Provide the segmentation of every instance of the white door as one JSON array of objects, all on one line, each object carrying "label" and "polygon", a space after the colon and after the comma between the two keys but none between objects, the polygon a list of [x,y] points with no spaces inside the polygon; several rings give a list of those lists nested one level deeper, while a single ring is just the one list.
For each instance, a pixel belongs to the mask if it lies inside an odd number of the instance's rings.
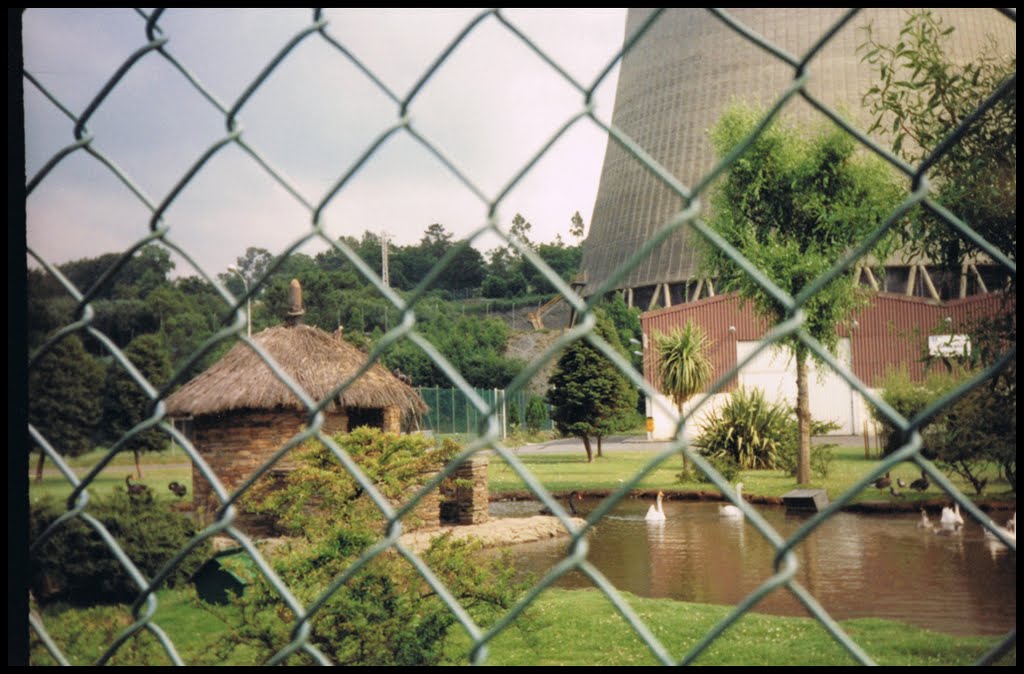
[{"label": "white door", "polygon": [[[819,368],[813,360],[809,364],[809,387],[811,414],[814,419],[820,421],[833,421],[841,427],[833,433],[848,435],[855,434],[854,404],[854,392],[843,379],[828,367]],[[757,387],[762,389],[768,398],[774,400],[783,399],[795,406],[797,389],[795,364],[790,350],[781,346],[772,346],[760,353],[739,372],[739,383],[748,388]],[[849,339],[842,339],[838,345],[838,360],[849,369],[851,363]],[[737,342],[737,362],[741,361],[759,346],[761,342]]]}]

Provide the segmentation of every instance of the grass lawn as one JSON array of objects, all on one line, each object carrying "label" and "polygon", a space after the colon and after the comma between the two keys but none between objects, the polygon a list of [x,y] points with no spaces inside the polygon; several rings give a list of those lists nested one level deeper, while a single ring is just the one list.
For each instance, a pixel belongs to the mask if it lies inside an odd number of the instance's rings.
[{"label": "grass lawn", "polygon": [[[601,665],[608,666],[660,664],[651,652],[603,594],[596,590],[548,590],[537,599],[523,625],[507,628],[490,643],[487,664],[513,666]],[[727,666],[760,665],[853,665],[858,663],[814,619],[777,617],[750,613],[741,618],[695,660],[695,664]],[[859,619],[841,623],[849,635],[880,665],[965,665],[973,662],[999,641],[995,638],[940,635],[893,622],[873,619]],[[642,598],[621,593],[676,662],[687,654],[705,635],[731,611],[731,607]],[[452,633],[450,653],[465,653],[469,642],[462,629]],[[1015,664],[1015,651],[1004,657],[1004,664]]]},{"label": "grass lawn", "polygon": [[[549,590],[543,593],[519,619],[489,643],[486,664],[520,666],[588,665],[653,665],[659,662],[602,593],[595,590]],[[806,618],[778,617],[751,613],[738,620],[694,662],[705,665],[856,665],[847,651],[837,644],[816,621]],[[895,622],[870,619],[843,621],[842,627],[874,661],[881,665],[969,665],[998,642],[998,638],[939,635]],[[236,608],[199,604],[190,591],[166,590],[158,593],[159,606],[153,620],[170,638],[185,664],[250,664],[246,651],[217,651],[216,642],[240,618]],[[132,621],[126,605],[74,609],[64,605],[52,605],[41,611],[45,626],[72,664],[92,664]],[[641,598],[621,593],[675,661],[683,657],[701,638],[727,615],[732,607]],[[109,664],[172,664],[151,634],[144,631],[130,639]],[[450,664],[468,664],[470,641],[458,623],[450,628],[444,656]],[[56,664],[37,639],[32,646],[33,665]],[[1015,649],[1002,659],[1001,664],[1015,664]]]},{"label": "grass lawn", "polygon": [[[556,492],[582,491],[611,492],[644,468],[656,457],[654,453],[639,451],[606,451],[605,455],[588,464],[581,446],[578,452],[561,454],[519,453],[518,457],[549,491]],[[191,495],[191,469],[188,457],[180,448],[172,447],[167,452],[143,454],[144,483],[152,488],[157,499],[171,501],[176,500],[167,487],[171,481],[186,485]],[[846,446],[831,449],[834,457],[826,480],[814,479],[811,486],[824,488],[832,501],[877,465],[877,460],[864,458],[863,447]],[[676,454],[656,465],[635,487],[640,490],[693,491],[716,491],[712,483],[695,481],[679,482],[677,476],[681,470],[681,462]],[[743,471],[737,481],[744,482],[744,493],[753,496],[779,497],[796,487],[795,478],[778,471]],[[901,499],[894,498],[888,491],[868,487],[854,498],[853,503],[872,502],[898,502],[903,504],[949,498],[934,485],[924,493],[905,488]],[[102,495],[116,486],[123,486],[126,475],[134,472],[134,458],[129,452],[118,456],[99,474],[91,491]],[[489,482],[492,495],[516,493],[526,489],[522,479],[500,458],[492,457],[489,469]],[[50,463],[42,482],[34,482],[34,457],[30,473],[30,495],[33,500],[46,496],[65,498],[72,492],[69,485]],[[981,498],[1016,501],[1016,495],[993,467],[989,475],[989,484]],[[100,449],[69,461],[80,477],[104,455]],[[891,472],[892,479],[902,478],[908,484],[920,476],[916,464],[904,463]],[[976,498],[970,484],[953,475],[951,480],[969,497]]]},{"label": "grass lawn", "polygon": [[[547,489],[557,492],[579,490],[612,491],[646,467],[655,457],[655,453],[612,451],[588,464],[582,447],[579,452],[568,454],[539,454],[521,453],[517,456]],[[835,499],[877,465],[877,460],[864,458],[863,447],[847,447],[832,448],[833,457],[827,479],[813,479],[811,486],[825,488],[831,500]],[[680,483],[677,476],[681,471],[681,461],[676,454],[659,463],[635,488],[646,490],[660,489],[678,491],[717,491],[711,483],[692,480]],[[744,482],[744,493],[753,496],[780,497],[797,486],[794,478],[780,471],[742,471],[737,481]],[[924,493],[904,488],[902,498],[895,498],[887,491],[869,487],[856,496],[853,502],[898,502],[902,503],[949,498],[934,485]],[[525,490],[525,483],[501,458],[492,458],[490,466],[490,487],[493,494],[513,493]],[[993,467],[983,497],[1015,501],[1016,495]],[[916,464],[903,463],[891,472],[892,479],[902,478],[908,484],[920,475]],[[967,482],[953,475],[952,480],[967,496],[974,498],[974,491]]]}]

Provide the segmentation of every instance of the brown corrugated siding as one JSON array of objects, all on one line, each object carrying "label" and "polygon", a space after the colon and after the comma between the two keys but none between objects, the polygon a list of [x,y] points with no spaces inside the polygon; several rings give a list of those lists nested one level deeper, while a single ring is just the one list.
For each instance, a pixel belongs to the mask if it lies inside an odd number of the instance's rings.
[{"label": "brown corrugated siding", "polygon": [[[854,316],[858,324],[851,337],[852,367],[854,374],[871,386],[875,387],[887,368],[905,365],[915,379],[924,375],[924,363],[920,360],[927,350],[928,334],[959,334],[969,332],[970,323],[979,318],[1006,312],[1003,296],[996,294],[983,295],[937,304],[930,300],[899,295],[879,294],[872,301],[871,305]],[[657,355],[653,347],[653,332],[664,333],[683,326],[690,318],[704,328],[714,342],[710,353],[716,380],[736,365],[736,341],[760,341],[771,326],[755,317],[749,306],[741,310],[738,295],[728,294],[647,313],[641,316],[642,330],[648,341],[644,359],[645,378],[658,389],[654,368]],[[723,390],[731,390],[735,385],[734,378]]]},{"label": "brown corrugated siding", "polygon": [[925,372],[925,364],[922,359],[927,353],[927,337],[932,334],[970,334],[972,324],[980,318],[997,315],[1005,310],[1003,295],[988,294],[937,304],[927,299],[892,295],[879,295],[870,307],[855,317],[859,325],[854,331],[851,342],[854,373],[870,386],[876,386],[888,368],[906,366],[914,379],[921,379]]}]

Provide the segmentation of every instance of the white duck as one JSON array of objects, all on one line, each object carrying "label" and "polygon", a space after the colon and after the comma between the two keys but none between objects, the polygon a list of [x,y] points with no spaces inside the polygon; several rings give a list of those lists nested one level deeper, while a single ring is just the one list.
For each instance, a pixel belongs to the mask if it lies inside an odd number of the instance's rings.
[{"label": "white duck", "polygon": [[[743,511],[738,506],[731,504],[719,506],[719,516],[733,519],[743,519],[744,517]],[[737,483],[736,488],[737,498],[741,501],[743,497],[742,495],[743,483]]]},{"label": "white duck", "polygon": [[665,521],[666,517],[663,511],[662,505],[664,494],[664,492],[659,491],[657,495],[657,500],[656,505],[651,505],[645,517],[645,521]]},{"label": "white duck", "polygon": [[924,508],[920,508],[921,518],[918,523],[916,527],[932,531],[934,528],[934,524],[930,521]]}]

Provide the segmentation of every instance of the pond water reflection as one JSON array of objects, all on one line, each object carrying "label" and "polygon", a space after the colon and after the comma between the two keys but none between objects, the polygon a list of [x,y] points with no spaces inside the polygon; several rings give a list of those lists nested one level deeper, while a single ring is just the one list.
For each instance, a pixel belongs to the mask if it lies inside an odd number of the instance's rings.
[{"label": "pond water reflection", "polygon": [[[971,520],[955,535],[941,536],[916,527],[920,515],[866,515],[839,513],[812,533],[797,549],[799,581],[835,619],[870,617],[893,619],[952,634],[1003,634],[1016,626],[1016,557],[1006,547],[985,538],[981,526]],[[772,575],[773,548],[750,524],[718,517],[718,502],[668,501],[664,504],[667,521],[654,524],[643,520],[650,502],[627,498],[591,532],[588,558],[617,588],[642,596],[717,604],[737,604]],[[565,556],[566,540],[560,539],[515,546],[515,559],[522,569],[541,576]],[[802,616],[808,613],[789,591],[782,587],[766,596],[753,610],[763,613]],[[796,531],[805,518],[786,514],[782,507],[761,507],[758,512],[784,537]],[[537,514],[537,502],[492,502],[492,517],[516,517]],[[569,588],[592,587],[592,582],[579,571],[564,575],[556,585]],[[584,501],[580,511],[588,513],[600,502],[596,499]],[[1009,513],[994,517],[1001,523]]]}]

